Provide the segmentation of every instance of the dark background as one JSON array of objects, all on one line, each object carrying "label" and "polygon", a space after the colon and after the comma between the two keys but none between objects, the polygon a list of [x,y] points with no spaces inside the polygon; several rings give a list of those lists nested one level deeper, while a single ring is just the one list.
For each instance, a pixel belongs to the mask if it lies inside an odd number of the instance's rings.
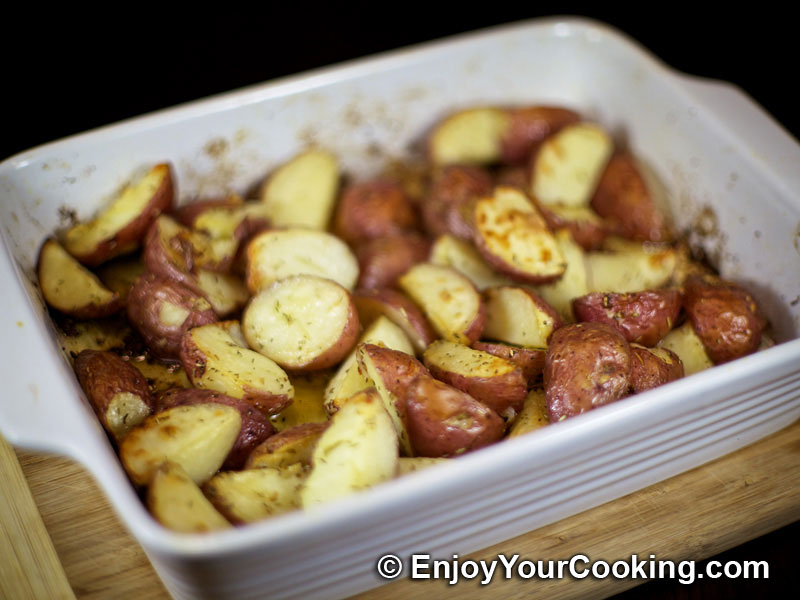
[{"label": "dark background", "polygon": [[[456,4],[438,12],[436,4],[352,3],[337,7],[294,2],[251,11],[229,9],[225,4],[194,5],[183,14],[171,14],[163,8],[138,5],[108,5],[114,12],[95,12],[76,5],[69,9],[36,8],[22,10],[5,8],[0,39],[3,61],[0,95],[4,123],[0,136],[0,158],[61,137],[165,107],[328,64],[483,27],[539,16],[571,14],[593,17],[621,29],[674,68],[692,74],[730,81],[741,87],[798,138],[800,133],[797,105],[797,30],[793,19],[761,5],[750,5],[745,12],[727,8],[711,15],[699,11],[699,3],[685,8],[672,3],[638,3],[637,10],[601,11],[573,4],[528,1],[525,8],[508,2],[485,5]],[[800,531],[798,524],[726,554],[724,559],[769,560],[773,569],[770,582],[703,582],[692,587],[656,582],[632,590],[624,598],[741,598],[780,597],[781,586],[795,581],[792,573]]]}]

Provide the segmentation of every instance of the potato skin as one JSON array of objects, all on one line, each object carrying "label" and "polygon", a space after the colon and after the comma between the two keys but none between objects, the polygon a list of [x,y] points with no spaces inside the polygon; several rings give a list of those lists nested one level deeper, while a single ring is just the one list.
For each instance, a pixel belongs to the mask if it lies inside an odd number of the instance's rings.
[{"label": "potato skin", "polygon": [[[420,375],[430,376],[428,369],[417,359],[403,352],[372,344],[361,344],[362,351],[370,356],[376,369],[380,374],[388,391],[397,398],[401,400],[407,395],[409,386]],[[405,407],[401,404],[398,408],[402,415]]]},{"label": "potato skin", "polygon": [[486,446],[498,440],[503,436],[505,429],[504,421],[492,410],[469,395],[429,376],[420,376],[410,384],[406,398],[406,411],[409,435],[416,455],[427,457],[439,457],[456,456],[468,451]]},{"label": "potato skin", "polygon": [[474,233],[472,209],[475,198],[490,194],[492,190],[492,180],[488,171],[476,166],[452,165],[444,168],[434,176],[429,192],[421,205],[423,223],[427,232],[434,237],[445,234],[451,234],[461,239],[472,240]]},{"label": "potato skin", "polygon": [[[114,396],[121,393],[127,393],[139,397],[142,403],[148,407],[150,413],[155,403],[146,379],[139,370],[117,355],[107,351],[83,350],[76,357],[73,366],[79,382],[102,425],[119,442],[127,432],[108,420],[108,410]],[[130,423],[131,428],[136,423]]]},{"label": "potato skin", "polygon": [[359,244],[356,253],[360,269],[357,287],[362,289],[385,288],[395,287],[398,278],[416,263],[425,261],[430,253],[431,243],[428,239],[416,232],[406,232],[393,235],[374,238]]},{"label": "potato skin", "polygon": [[366,240],[417,228],[417,216],[412,203],[399,183],[383,179],[374,179],[368,181],[352,184],[344,190],[338,202],[334,219],[333,231],[350,245],[355,245]]},{"label": "potato skin", "polygon": [[618,400],[628,394],[631,381],[631,353],[629,345],[621,333],[608,324],[590,322],[567,325],[557,330],[550,340],[545,362],[544,381],[548,413],[551,422],[556,422]]},{"label": "potato skin", "polygon": [[187,227],[193,227],[195,222],[200,215],[209,210],[220,208],[235,208],[242,205],[243,201],[241,197],[235,194],[232,194],[221,198],[215,198],[193,201],[176,208],[172,214],[176,221]]},{"label": "potato skin", "polygon": [[[259,457],[279,453],[285,453],[280,459],[287,462],[277,466],[287,466],[297,461],[305,466],[310,466],[314,444],[304,444],[312,438],[317,438],[329,427],[329,422],[319,422],[317,423],[305,423],[288,428],[271,436],[255,447],[249,455],[243,468],[258,468]],[[288,462],[290,456],[294,462]]]},{"label": "potato skin", "polygon": [[671,330],[679,315],[682,301],[681,294],[678,290],[665,289],[628,293],[609,293],[595,292],[573,300],[573,311],[577,320],[587,322],[603,322],[615,327],[630,342],[652,347]]},{"label": "potato skin", "polygon": [[563,217],[555,212],[540,204],[537,205],[549,229],[553,231],[564,228],[569,230],[575,242],[581,246],[584,250],[589,251],[595,250],[600,248],[606,238],[613,230],[611,225],[603,220],[597,220],[581,219],[571,220]]},{"label": "potato skin", "polygon": [[175,281],[202,295],[202,291],[193,272],[195,267],[194,260],[194,250],[187,229],[169,239],[169,248],[164,247],[160,229],[162,225],[159,219],[152,223],[145,236],[142,258],[148,271],[163,278]]},{"label": "potato skin", "polygon": [[[129,292],[126,308],[129,320],[141,335],[153,355],[160,359],[178,360],[181,342],[185,332],[194,327],[217,322],[218,317],[206,300],[190,289],[174,281],[159,277],[150,272],[138,278]],[[189,312],[181,324],[165,323],[162,319],[162,310],[166,304],[176,306]]]},{"label": "potato skin", "polygon": [[683,364],[678,356],[673,352],[665,348],[661,348],[656,351],[664,354],[668,357],[667,361],[652,350],[636,344],[631,344],[631,360],[632,364],[631,377],[631,386],[634,393],[640,393],[681,378],[684,376]]},{"label": "potato skin", "polygon": [[403,329],[417,352],[421,353],[431,343],[438,337],[433,327],[417,305],[403,293],[393,289],[385,288],[378,289],[358,289],[353,295],[353,299],[363,325],[367,326],[380,315],[384,315]]},{"label": "potato skin", "polygon": [[711,360],[716,364],[721,364],[752,353],[757,350],[761,341],[762,331],[766,324],[753,297],[737,284],[711,276],[689,276],[684,285],[684,306],[693,328],[702,342]]},{"label": "potato skin", "polygon": [[502,162],[511,165],[519,165],[528,162],[531,156],[542,141],[549,136],[565,126],[580,121],[580,116],[575,112],[561,107],[543,106],[532,106],[510,109],[508,113],[510,118],[508,128],[501,142]]},{"label": "potato skin", "polygon": [[592,208],[601,216],[612,220],[616,223],[618,233],[633,240],[658,242],[669,241],[670,233],[664,216],[658,208],[631,155],[624,153],[618,153],[611,158],[599,181],[591,203]]},{"label": "potato skin", "polygon": [[498,357],[505,359],[519,367],[522,371],[524,377],[530,387],[541,380],[545,362],[546,350],[526,348],[498,342],[478,341],[472,344],[472,348],[483,351]]},{"label": "potato skin", "polygon": [[252,405],[242,400],[238,400],[221,393],[210,390],[191,388],[174,388],[161,393],[157,398],[156,403],[158,413],[176,406],[215,403],[230,406],[240,411],[242,422],[240,432],[222,467],[227,470],[235,470],[243,467],[248,457],[254,449],[276,433],[268,418]]}]

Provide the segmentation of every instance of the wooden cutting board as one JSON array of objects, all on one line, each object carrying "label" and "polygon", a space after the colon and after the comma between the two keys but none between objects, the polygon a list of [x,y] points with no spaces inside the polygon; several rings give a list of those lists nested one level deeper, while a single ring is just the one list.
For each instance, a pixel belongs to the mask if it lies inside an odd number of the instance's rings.
[{"label": "wooden cutting board", "polygon": [[[800,421],[788,428],[746,448],[698,468],[596,508],[475,553],[472,558],[494,559],[499,553],[519,553],[527,559],[561,559],[580,553],[610,561],[637,553],[644,558],[653,553],[660,559],[704,559],[800,519]],[[19,461],[68,580],[78,599],[135,598],[159,599],[169,597],[137,543],[131,538],[86,470],[66,459],[18,450]],[[404,578],[360,596],[373,599],[449,597],[467,598],[602,598],[633,586],[641,581],[586,578],[581,580],[495,580],[487,587],[471,581],[452,587],[443,582],[413,582]],[[13,573],[25,587],[38,577],[34,571]],[[1,505],[2,519],[16,520],[18,512]],[[24,493],[10,500],[15,506],[24,502]],[[40,548],[33,551],[33,555],[47,553]]]}]

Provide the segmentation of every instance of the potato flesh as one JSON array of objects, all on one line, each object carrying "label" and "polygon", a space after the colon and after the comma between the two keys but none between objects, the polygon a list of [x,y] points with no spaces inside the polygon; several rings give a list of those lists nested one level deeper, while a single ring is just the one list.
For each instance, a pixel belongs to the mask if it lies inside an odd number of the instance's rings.
[{"label": "potato flesh", "polygon": [[276,363],[263,355],[242,346],[226,330],[214,324],[193,328],[189,333],[193,344],[206,360],[202,375],[191,377],[195,387],[218,391],[234,398],[242,398],[253,393],[280,396],[293,397],[294,391],[287,375]]},{"label": "potato flesh", "polygon": [[484,290],[489,287],[511,283],[510,279],[496,272],[483,258],[473,245],[450,234],[446,234],[438,237],[431,250],[430,263],[441,266],[451,267],[469,279],[480,290]]},{"label": "potato flesh", "polygon": [[120,440],[127,436],[130,431],[141,423],[151,412],[150,406],[144,401],[140,395],[129,392],[119,392],[112,397],[106,409],[105,414],[106,422],[116,440]]},{"label": "potato flesh", "polygon": [[452,459],[441,457],[399,457],[398,464],[397,476],[400,477],[410,473],[426,469],[438,465],[446,463]]},{"label": "potato flesh", "polygon": [[620,240],[611,240],[611,252],[591,252],[586,254],[586,262],[588,274],[589,291],[627,293],[662,287],[670,280],[677,264],[677,252],[670,247]]},{"label": "potato flesh", "polygon": [[496,108],[475,108],[459,112],[447,118],[436,127],[430,140],[430,155],[433,162],[440,165],[451,164],[486,164],[496,162],[501,156],[502,139],[510,124],[510,120],[506,111]]},{"label": "potato flesh", "polygon": [[399,283],[401,287],[422,309],[439,335],[445,339],[466,344],[472,343],[467,334],[480,312],[481,308],[481,298],[469,280],[452,268],[424,263],[415,266],[400,278]]},{"label": "potato flesh", "polygon": [[531,194],[544,205],[562,205],[574,207],[588,206],[597,183],[613,151],[613,141],[603,129],[591,123],[580,123],[565,127],[545,141],[540,148],[534,161]]},{"label": "potato flesh", "polygon": [[79,224],[67,231],[64,237],[64,244],[67,251],[77,256],[81,256],[91,253],[100,243],[113,237],[142,214],[143,210],[163,184],[166,177],[170,177],[169,168],[166,164],[161,164],[150,170],[146,175],[136,182],[125,187],[119,195],[106,210],[90,221]]},{"label": "potato flesh", "polygon": [[561,276],[567,267],[558,245],[541,215],[522,192],[512,187],[497,187],[493,197],[479,200],[475,208],[475,217],[479,240],[483,244],[483,248],[497,263],[498,268],[517,277],[536,282],[555,279]]},{"label": "potato flesh", "polygon": [[547,347],[547,341],[555,326],[553,318],[540,308],[536,304],[524,290],[511,287],[501,287],[488,290],[486,294],[487,302],[487,317],[483,337],[509,343],[528,348],[537,348],[542,349]]},{"label": "potato flesh", "polygon": [[[339,406],[356,393],[369,387],[373,384],[365,375],[359,372],[355,349],[340,366],[336,373],[327,386],[324,395],[326,412],[331,415],[338,410]],[[388,348],[401,351],[413,356],[414,352],[413,346],[401,328],[395,324],[382,314],[372,323],[362,335],[358,343],[380,344]]]},{"label": "potato flesh", "polygon": [[359,270],[357,259],[347,245],[338,238],[326,232],[295,229],[264,232],[252,240],[247,249],[248,264],[247,283],[253,292],[264,289],[277,280],[296,275],[310,275],[332,279],[348,290],[352,290],[358,278]]},{"label": "potato flesh", "polygon": [[337,158],[328,152],[320,150],[310,150],[299,155],[280,167],[271,175],[263,189],[261,201],[267,206],[269,219],[274,227],[307,227],[312,229],[323,230],[327,228],[335,202],[339,179],[339,168]]},{"label": "potato flesh", "polygon": [[308,363],[337,342],[347,326],[350,313],[350,301],[346,290],[329,280],[307,276],[297,276],[280,281],[253,297],[243,316],[243,331],[251,347],[281,365],[293,365],[300,366]]},{"label": "potato flesh", "polygon": [[327,414],[323,405],[324,390],[330,376],[328,371],[304,373],[290,375],[290,381],[294,390],[294,397],[292,403],[277,414],[271,416],[270,421],[278,432],[300,425],[308,423],[321,423],[327,421]]},{"label": "potato flesh", "polygon": [[231,471],[218,474],[205,484],[204,489],[213,504],[223,514],[235,523],[250,523],[300,508],[299,492],[307,473],[302,465],[296,464],[282,468],[266,467],[241,471]]},{"label": "potato flesh", "polygon": [[249,300],[249,292],[240,279],[233,274],[216,272],[200,269],[197,273],[197,284],[210,305],[218,315],[223,316],[236,312]]},{"label": "potato flesh", "polygon": [[158,468],[148,490],[147,501],[148,507],[155,518],[163,525],[172,530],[183,533],[201,533],[229,528],[230,524],[214,507],[203,494],[199,487],[193,482],[178,464],[167,461]]},{"label": "potato flesh", "polygon": [[533,289],[549,304],[554,308],[565,321],[574,321],[572,306],[572,300],[589,293],[588,273],[586,262],[585,252],[574,240],[571,233],[564,228],[556,232],[554,236],[565,260],[567,266],[561,278],[552,283],[534,286]]},{"label": "potato flesh", "polygon": [[517,367],[510,362],[482,351],[473,349],[467,346],[450,342],[443,340],[439,340],[430,345],[426,351],[424,356],[426,364],[431,363],[456,374],[476,378],[489,378],[500,377],[514,371]]},{"label": "potato flesh", "polygon": [[511,438],[526,434],[541,428],[549,424],[549,420],[546,405],[546,399],[544,389],[533,389],[529,393],[520,412],[517,416],[512,425],[508,437]]},{"label": "potato flesh", "polygon": [[50,306],[68,314],[79,313],[93,307],[100,309],[117,301],[118,296],[103,285],[99,279],[70,255],[65,249],[54,240],[48,240],[41,250],[38,269],[39,282],[45,299]]},{"label": "potato flesh", "polygon": [[398,441],[394,426],[375,390],[371,389],[354,397],[334,415],[329,426],[319,439],[312,457],[313,467],[301,491],[302,504],[304,508],[311,508],[346,496],[393,478],[397,470],[398,452]]},{"label": "potato flesh", "polygon": [[714,366],[706,351],[702,342],[695,332],[690,322],[686,322],[681,326],[667,333],[658,344],[656,348],[665,348],[675,353],[681,360],[683,364],[685,377]]},{"label": "potato flesh", "polygon": [[136,485],[146,485],[151,481],[157,468],[165,461],[170,460],[180,465],[192,481],[199,484],[209,479],[222,465],[240,432],[242,420],[238,410],[230,406],[210,403],[175,407],[149,417],[143,424],[132,430],[121,444],[120,455],[127,472]]}]

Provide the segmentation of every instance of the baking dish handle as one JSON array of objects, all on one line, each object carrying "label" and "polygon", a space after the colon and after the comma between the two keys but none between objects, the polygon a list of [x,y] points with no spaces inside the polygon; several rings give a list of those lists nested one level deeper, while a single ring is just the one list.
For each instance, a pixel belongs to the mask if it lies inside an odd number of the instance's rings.
[{"label": "baking dish handle", "polygon": [[45,323],[41,309],[25,291],[35,294],[34,286],[22,273],[6,247],[0,246],[0,280],[3,286],[3,314],[0,318],[0,371],[4,390],[0,398],[0,432],[14,446],[67,455],[85,464],[88,453],[108,451],[108,440],[87,403],[82,400],[82,393],[70,368],[58,350],[54,332]]},{"label": "baking dish handle", "polygon": [[[787,130],[740,88],[731,83],[692,76],[680,73],[676,75],[679,84],[695,103],[707,111],[706,117],[713,121],[725,123],[718,128],[719,133],[733,136],[738,147],[747,149],[752,157],[776,177],[787,182],[791,190],[800,191],[800,171],[796,168],[800,161],[800,145]],[[763,161],[766,156],[770,156],[770,162]],[[742,115],[748,115],[743,120]]]}]

